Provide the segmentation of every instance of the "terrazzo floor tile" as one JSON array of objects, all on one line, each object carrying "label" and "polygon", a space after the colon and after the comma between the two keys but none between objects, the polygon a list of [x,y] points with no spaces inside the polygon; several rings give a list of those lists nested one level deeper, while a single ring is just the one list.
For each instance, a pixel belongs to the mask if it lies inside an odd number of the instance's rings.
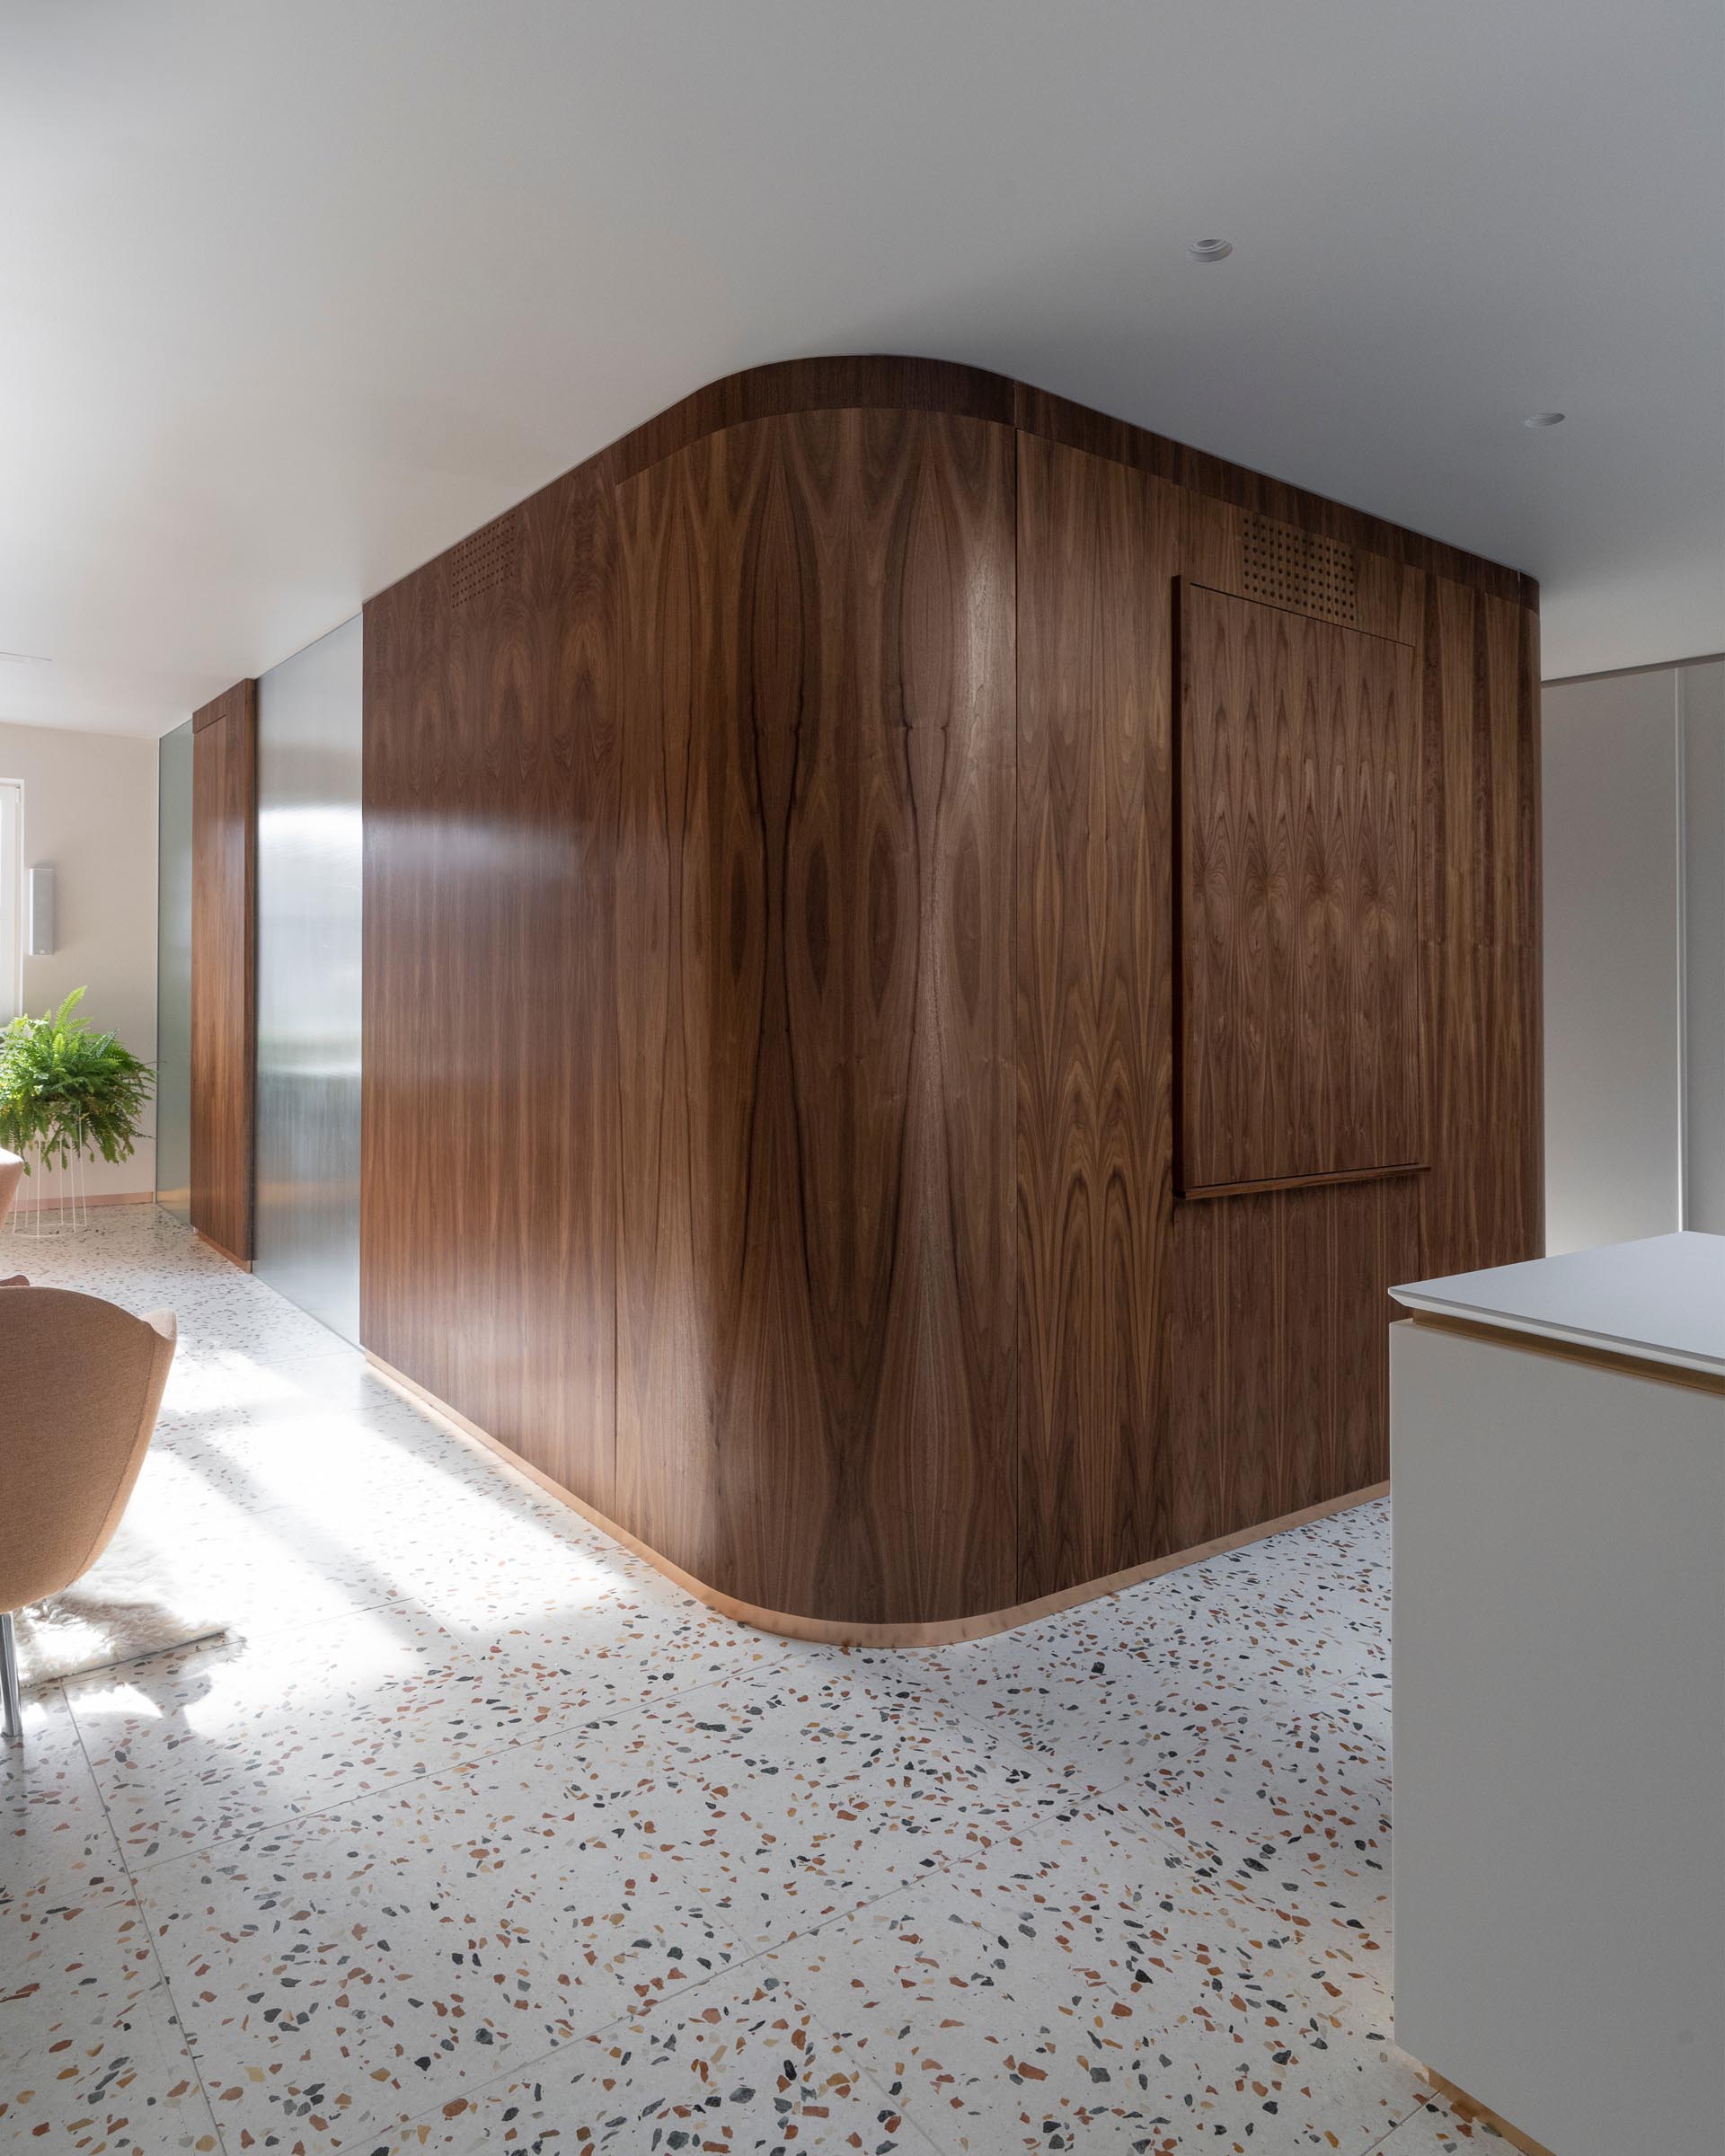
[{"label": "terrazzo floor tile", "polygon": [[675,1702],[657,1719],[652,1742],[673,1745],[677,1768],[714,1789],[739,1794],[745,1809],[801,1861],[818,1862],[835,1846],[871,1833],[889,1838],[923,1864],[946,1861],[976,1839],[1015,1838],[1094,1790],[1087,1780],[1074,1780],[1016,1743],[976,1729],[951,1710],[949,1693],[928,1672],[898,1678],[867,1669],[848,1675],[783,1670],[695,1695],[679,1716]]},{"label": "terrazzo floor tile", "polygon": [[199,2068],[234,2156],[242,2149],[809,2149],[1339,2151],[1430,2156],[1484,2137],[1437,2107],[1388,2041],[1388,1505],[1375,1502],[986,1641],[929,1650],[844,1649],[753,1633],[705,1608],[377,1375],[357,1351],[147,1209],[114,1209],[82,1236],[41,1244],[23,1270],[180,1317],[181,1344],[133,1518],[166,1534],[232,1620],[226,1640],[76,1681],[37,1703],[27,1802],[9,1774],[0,1920],[7,1983],[27,1950],[38,1975],[12,2026],[53,2015],[68,2064],[51,2085],[6,2071],[0,2094],[55,2146],[146,2150],[211,2144]]},{"label": "terrazzo floor tile", "polygon": [[[247,1503],[232,1477],[215,1483],[186,1464],[186,1450],[169,1430],[128,1514],[128,1534],[150,1540],[177,1573],[197,1576],[200,1595],[237,1630],[299,1628],[360,1610],[434,1601],[446,1619],[491,1628],[499,1614],[576,1611],[627,1588],[638,1597],[648,1589],[641,1573],[616,1563],[597,1537],[572,1536],[529,1514],[516,1517],[491,1494],[452,1482],[439,1498],[409,1489],[395,1502],[361,1480],[351,1493],[332,1481],[329,1504]],[[296,1434],[289,1429],[281,1437],[290,1453]]]},{"label": "terrazzo floor tile", "polygon": [[865,1746],[879,1757],[900,1748],[907,1758],[950,1754],[954,1775],[1003,1750],[999,1741],[971,1727],[956,1710],[951,1686],[938,1667],[898,1668],[876,1664],[836,1668],[791,1667],[758,1674],[724,1694],[725,1723],[692,1725],[674,1701],[665,1713],[678,1719],[678,1751],[692,1763],[721,1770],[727,1762],[765,1765],[774,1771],[813,1772],[811,1747],[829,1743]]},{"label": "terrazzo floor tile", "polygon": [[[707,1905],[742,1949],[752,1953],[902,1886],[941,1861],[937,1841],[898,1808],[905,1773],[895,1749],[845,1730],[806,1739],[794,1763],[761,1744],[756,1710],[779,1697],[768,1683],[718,1684],[647,1713],[557,1735],[493,1763],[498,1772],[536,1775],[557,1789],[579,1785],[584,1792],[584,1814],[598,1835],[628,1844],[645,1830],[662,1840],[668,1807],[673,1807],[715,1890]],[[748,1745],[729,1741],[739,1728],[748,1733]]]},{"label": "terrazzo floor tile", "polygon": [[57,1687],[31,1696],[25,1710],[23,1742],[0,1745],[0,1940],[4,1940],[0,1980],[27,1941],[66,1930],[89,1911],[131,1897],[130,1881],[75,1727]]},{"label": "terrazzo floor tile", "polygon": [[238,1506],[186,1473],[179,1455],[164,1452],[128,1522],[128,1541],[146,1541],[156,1551],[160,1568],[192,1586],[196,1600],[237,1635],[320,1625],[372,1608],[411,1599],[385,1572],[349,1546],[333,1521],[309,1519],[289,1509],[257,1512]]},{"label": "terrazzo floor tile", "polygon": [[87,2152],[98,2156],[167,2156],[167,2152],[214,2152],[220,2146],[203,2088],[181,2032],[147,1927],[135,1909],[122,1904],[92,1912],[74,1927],[49,1927],[22,1954],[8,1938],[0,1966],[0,2145]]},{"label": "terrazzo floor tile", "polygon": [[386,1498],[391,1507],[405,1509],[472,1498],[498,1516],[536,1517],[547,1524],[591,1533],[579,1518],[524,1480],[510,1476],[491,1453],[469,1440],[454,1438],[435,1418],[376,1379],[356,1351],[337,1341],[317,1357],[284,1369],[238,1355],[177,1355],[157,1432],[184,1456],[188,1473],[250,1510],[287,1505],[314,1514],[330,1501],[351,1512],[365,1499]]},{"label": "terrazzo floor tile", "polygon": [[1346,1785],[1330,1786],[1305,1755],[1296,1736],[1284,1735],[1281,1757],[1267,1755],[1260,1743],[1216,1741],[1214,1759],[1189,1758],[1187,1779],[1175,1792],[1126,1783],[1067,1807],[1063,1822],[1070,1831],[1099,1817],[1172,1837],[1191,1851],[1217,1877],[1284,1913],[1339,1929],[1386,1951],[1393,1932],[1386,1789],[1373,1782],[1363,1802]]},{"label": "terrazzo floor tile", "polygon": [[679,2013],[662,2004],[554,2054],[530,2071],[506,2077],[367,2144],[366,2156],[472,2156],[504,2150],[541,2156],[578,2150],[613,2150],[620,2156],[679,2152],[736,2152],[738,2156],[793,2156],[799,2152],[867,2156],[931,2156],[932,2145],[776,1974],[755,1965],[732,1978],[716,1978]]},{"label": "terrazzo floor tile", "polygon": [[[381,1499],[409,1511],[437,1502],[470,1499],[498,1513],[499,1476],[487,1460],[453,1445],[440,1430],[402,1402],[386,1398],[345,1406],[303,1384],[285,1385],[282,1394],[247,1404],[176,1405],[161,1418],[159,1434],[172,1438],[197,1481],[251,1510],[286,1505],[312,1510],[323,1489],[350,1505]],[[548,1524],[557,1516],[548,1498],[541,1507]],[[507,1510],[526,1512],[511,1491]]]},{"label": "terrazzo floor tile", "polygon": [[[1293,1710],[1322,1702],[1340,1713],[1369,1719],[1372,1692],[1361,1688],[1361,1678],[1381,1677],[1377,1692],[1386,1702],[1388,1669],[1381,1617],[1328,1618],[1265,1610],[1248,1598],[1230,1609],[1216,1609],[1170,1584],[1185,1577],[1174,1575],[1111,1597],[1106,1619],[1069,1613],[1074,1620],[1033,1639],[1013,1636],[948,1650],[948,1665],[969,1711],[983,1717],[1020,1717],[1024,1741],[1046,1749],[1090,1746],[1128,1754],[1119,1771],[1136,1771],[1139,1756],[1154,1750],[1154,1720],[1235,1695]],[[1387,1712],[1375,1732],[1387,1751]]]},{"label": "terrazzo floor tile", "polygon": [[1387,1674],[1387,1612],[1349,1602],[1339,1606],[1237,1577],[1222,1591],[1194,1595],[1158,1580],[1110,1599],[1121,1607],[1075,1629],[1076,1649],[1062,1657],[1061,1666],[1086,1674],[1215,1683],[1250,1682],[1301,1698],[1344,1684],[1376,1668]]},{"label": "terrazzo floor tile", "polygon": [[69,1681],[66,1689],[124,1851],[134,1869],[335,1802],[344,1791],[359,1792],[446,1763],[463,1744],[477,1746],[495,1734],[484,1701],[482,1673],[464,1645],[421,1612],[396,1609],[361,1613],[300,1630],[197,1646]]},{"label": "terrazzo floor tile", "polygon": [[1278,1898],[1296,1892],[1334,1912],[1339,1921],[1356,1920],[1386,1940],[1390,1931],[1390,1789],[1373,1741],[1333,1715],[1314,1710],[1265,1722],[1253,1719],[1231,1743],[1213,1744],[1189,1763],[1177,1789],[1154,1784],[1145,1792],[1160,1816],[1175,1821],[1189,1836],[1217,1849],[1237,1881]]},{"label": "terrazzo floor tile", "polygon": [[1170,1890],[1130,1914],[1063,1891],[1057,1867],[977,1893],[964,1878],[949,1872],[779,1951],[772,1964],[938,2146],[964,2151],[1131,2149],[1163,2153],[1191,2146],[1258,2152],[1315,2147],[1364,2153],[1420,2099],[1411,2069],[1384,2045],[1352,2037],[1253,1936],[1254,1913],[1243,1897],[1191,1899]]},{"label": "terrazzo floor tile", "polygon": [[1335,2030],[1350,2033],[1371,2044],[1387,2043],[1393,2037],[1393,1967],[1387,1940],[1364,1925],[1335,1919],[1327,1909],[1287,1897],[1272,1907],[1255,1898],[1250,1902],[1251,1915],[1243,1920],[1255,1944],[1277,1963]]},{"label": "terrazzo floor tile", "polygon": [[1373,2152],[1371,2156],[1464,2156],[1470,2152],[1496,2151],[1498,2156],[1511,2156],[1510,2146],[1496,2130],[1482,2121],[1464,2118],[1439,2099],[1429,2098],[1413,2116],[1397,2125]]},{"label": "terrazzo floor tile", "polygon": [[[500,1614],[555,1613],[618,1591],[654,1599],[685,1626],[694,1611],[714,1640],[742,1630],[691,1603],[639,1560],[503,1467],[492,1456],[385,1389],[341,1406],[303,1386],[284,1386],[282,1394],[240,1409],[193,1409],[165,1416],[135,1504],[139,1524],[189,1520],[186,1535],[208,1546],[204,1560],[241,1621],[253,1617],[266,1602],[277,1622],[311,1622],[335,1608],[372,1608],[391,1601],[434,1602],[447,1621],[491,1628]],[[238,1562],[226,1564],[220,1544],[237,1542]],[[253,1533],[236,1536],[235,1523],[251,1515]],[[325,1368],[346,1368],[341,1357],[327,1357]]]},{"label": "terrazzo floor tile", "polygon": [[1287,1893],[1302,1879],[1364,1920],[1387,1923],[1389,1802],[1387,1745],[1374,1712],[1356,1712],[1327,1692],[1300,1695],[1279,1683],[1252,1678],[1231,1683],[1197,1668],[1176,1672],[1163,1689],[1152,1690],[1142,1675],[1121,1675],[1117,1657],[1080,1675],[1063,1666],[1047,1673],[1045,1682],[986,1698],[976,1694],[969,1712],[1014,1727],[1024,1741],[1058,1763],[1085,1762],[1110,1800],[1139,1806],[1146,1821],[1213,1850],[1220,1864]]},{"label": "terrazzo floor tile", "polygon": [[[561,1819],[578,1791],[580,1815],[598,1835],[628,1845],[648,1829],[662,1842],[668,1812],[676,1816],[709,1887],[704,1904],[745,1952],[760,1949],[911,1882],[970,1848],[965,1794],[937,1740],[875,1726],[880,1705],[828,1701],[819,1717],[811,1716],[809,1699],[766,1678],[724,1682],[549,1736],[496,1755],[465,1778],[508,1792],[509,1807]],[[992,1848],[998,1833],[985,1821],[981,1843]]]},{"label": "terrazzo floor tile", "polygon": [[1388,1939],[1315,1893],[1272,1892],[1255,1878],[1243,1883],[1206,1839],[1192,1837],[1127,1794],[1117,1791],[1069,1809],[1055,1822],[1042,1821],[1029,1829],[1018,1847],[978,1848],[953,1868],[981,1878],[993,1875],[1022,1880],[1032,1868],[1052,1895],[1083,1895],[1091,1906],[1110,1905],[1130,1925],[1144,1910],[1198,1907],[1215,1898],[1247,1930],[1258,1947],[1293,1972],[1309,1996],[1339,2021],[1375,2040],[1389,2030],[1391,2010]]},{"label": "terrazzo floor tile", "polygon": [[228,1280],[178,1282],[171,1274],[142,1278],[121,1292],[93,1287],[142,1313],[153,1306],[174,1308],[187,1339],[185,1373],[219,1369],[239,1399],[248,1396],[243,1379],[250,1373],[266,1374],[272,1384],[330,1356],[354,1354],[352,1347],[313,1318],[288,1303],[281,1310],[270,1305],[285,1302],[262,1285],[242,1276]]},{"label": "terrazzo floor tile", "polygon": [[453,1630],[409,1604],[350,1613],[334,1622],[204,1644],[67,1682],[66,1692],[121,1846],[134,1869],[438,1769],[562,1724],[637,1704],[644,1693],[711,1682],[698,1647],[679,1652],[677,1612],[608,1598],[546,1623],[499,1623],[490,1638]]},{"label": "terrazzo floor tile", "polygon": [[1245,1658],[1263,1647],[1285,1646],[1296,1668],[1310,1658],[1315,1644],[1326,1638],[1343,1638],[1364,1652],[1379,1642],[1389,1604],[1376,1563],[1363,1572],[1357,1562],[1314,1551],[1261,1556],[1267,1545],[1261,1544],[1163,1577],[1069,1613],[1073,1635],[1100,1651],[1160,1659],[1170,1635],[1226,1648]]},{"label": "terrazzo floor tile", "polygon": [[146,1872],[139,1895],[217,2109],[267,2147],[270,2134],[343,2147],[374,2115],[411,2115],[605,2025],[630,2008],[690,1990],[735,1960],[726,1857],[705,1791],[665,1781],[630,1787],[567,1739],[555,1746],[521,1747],[447,1776]]},{"label": "terrazzo floor tile", "polygon": [[964,1722],[981,1734],[1010,1741],[1034,1754],[1061,1782],[1106,1789],[1134,1779],[1149,1786],[1199,1755],[1251,1710],[1243,1702],[1262,1699],[1264,1688],[1195,1674],[1187,1679],[1135,1664],[1122,1670],[1117,1659],[1112,1670],[1057,1664],[996,1685],[974,1682],[958,1695]]}]

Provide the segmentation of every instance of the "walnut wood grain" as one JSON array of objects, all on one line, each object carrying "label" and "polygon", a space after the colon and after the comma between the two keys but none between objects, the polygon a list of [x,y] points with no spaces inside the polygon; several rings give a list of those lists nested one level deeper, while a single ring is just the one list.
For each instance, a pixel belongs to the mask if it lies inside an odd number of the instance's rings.
[{"label": "walnut wood grain", "polygon": [[[1536,611],[1538,582],[1525,574],[1278,480],[1023,383],[1013,384],[1019,428],[1156,475],[1194,498],[1269,517],[1299,530],[1336,540],[1388,565],[1429,570]],[[1196,564],[1187,564],[1187,574],[1202,575]]]},{"label": "walnut wood grain", "polygon": [[577,473],[524,503],[487,579],[468,571],[455,600],[447,555],[371,602],[365,614],[365,1017],[363,1047],[362,1331],[367,1343],[560,1482],[609,1507],[615,1445],[614,1323],[616,1154],[614,914],[617,742],[612,614],[615,598],[615,502],[611,489]]},{"label": "walnut wood grain", "polygon": [[1358,550],[1367,579],[1405,567],[1428,571],[1537,611],[1537,581],[1517,571],[1079,404],[1044,390],[980,368],[928,358],[866,355],[811,358],[758,366],[706,385],[625,436],[590,461],[615,484],[708,435],[756,420],[823,411],[883,408],[988,420],[1163,480],[1189,498],[1256,513]]},{"label": "walnut wood grain", "polygon": [[1019,1597],[1026,1601],[1141,1561],[1166,1548],[1159,1513],[1167,1422],[1172,1228],[1171,1016],[1172,579],[1178,561],[1179,499],[1172,487],[1128,467],[1021,434],[1018,467],[1019,682],[1016,936]]},{"label": "walnut wood grain", "polygon": [[1417,906],[1418,725],[1415,654],[1410,645],[1183,581],[1181,620],[1181,1103],[1178,1182],[1187,1193],[1415,1163],[1423,1159]]},{"label": "walnut wood grain", "polygon": [[[1386,1470],[1386,1286],[1539,1249],[1537,588],[1527,579],[978,369],[880,357],[785,362],[701,390],[367,607],[367,990],[363,1326],[367,1347],[728,1606],[827,1637],[918,1638],[1043,1606],[1376,1484]],[[1249,822],[1259,843],[1230,898],[1307,929],[1306,965],[1282,968],[1267,1029],[1319,1049],[1278,1061],[1268,1098],[1224,1029],[1213,1082],[1181,1085],[1173,1048],[1232,979],[1181,966],[1170,896]],[[1210,817],[1187,831],[1173,643],[1177,579],[1210,590],[1210,684],[1254,677],[1272,753],[1240,782],[1212,755]],[[1296,630],[1248,588],[1268,557],[1299,556],[1262,518],[1318,540],[1340,601]],[[1172,1199],[1168,1155],[1193,1116],[1211,1174],[1296,1159],[1299,1177],[1236,1175]],[[1349,637],[1405,649],[1392,687],[1349,672]],[[1408,809],[1405,859],[1383,825],[1392,779]]]},{"label": "walnut wood grain", "polygon": [[1181,1194],[1181,1203],[1200,1203],[1234,1197],[1270,1193],[1291,1188],[1321,1188],[1353,1183],[1420,1175],[1427,1171],[1425,1163],[1410,1162],[1339,1171],[1322,1175],[1305,1174],[1205,1186]]},{"label": "walnut wood grain", "polygon": [[1174,1223],[1174,1304],[1168,1534],[1175,1549],[1376,1482],[1388,1473],[1387,1363],[1388,1288],[1414,1276],[1420,1259],[1417,1185],[1405,1180],[1287,1190],[1210,1204],[1177,1204]]},{"label": "walnut wood grain", "polygon": [[620,1517],[674,1562],[742,1600],[832,1617],[923,1621],[1015,1598],[1013,1454],[1012,1030],[1010,918],[1013,690],[1013,436],[991,422],[886,411],[756,420],[684,449],[622,487],[625,700],[619,912],[623,1194],[618,1337]]},{"label": "walnut wood grain", "polygon": [[1435,576],[1422,580],[1421,816],[1429,842],[1422,859],[1422,977],[1426,1014],[1430,1170],[1420,1189],[1424,1277],[1483,1268],[1537,1255],[1543,1247],[1543,1082],[1539,982],[1537,650],[1525,612]]},{"label": "walnut wood grain", "polygon": [[602,454],[607,477],[616,485],[712,434],[758,420],[854,410],[918,412],[990,420],[1010,428],[1013,422],[1015,384],[985,369],[934,359],[880,355],[803,358],[755,367],[706,385],[624,437]]},{"label": "walnut wood grain", "polygon": [[248,678],[193,714],[192,889],[190,1049],[190,1219],[197,1231],[234,1261],[249,1264],[252,1252],[255,1053],[256,684]]},{"label": "walnut wood grain", "polygon": [[1388,1480],[1353,1489],[1343,1495],[1279,1517],[1014,1605],[929,1622],[884,1623],[826,1618],[747,1603],[720,1591],[679,1566],[623,1524],[527,1462],[482,1428],[369,1350],[368,1364],[385,1383],[464,1436],[499,1454],[539,1486],[709,1607],[744,1625],[788,1637],[833,1645],[880,1648],[917,1648],[978,1640],[1053,1615],[1093,1599],[1110,1595],[1172,1570],[1205,1562],[1268,1534],[1298,1528],[1389,1495]]}]

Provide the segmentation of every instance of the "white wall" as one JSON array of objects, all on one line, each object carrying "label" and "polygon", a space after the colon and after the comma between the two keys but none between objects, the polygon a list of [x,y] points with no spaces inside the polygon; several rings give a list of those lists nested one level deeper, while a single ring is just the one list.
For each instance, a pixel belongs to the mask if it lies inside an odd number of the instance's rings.
[{"label": "white wall", "polygon": [[1725,1232],[1725,666],[1716,662],[1552,684],[1543,698],[1547,1249],[1554,1252],[1692,1227]]},{"label": "white wall", "polygon": [[[84,985],[84,1013],[99,1028],[113,1029],[134,1053],[153,1061],[155,1052],[157,744],[155,740],[0,723],[0,777],[23,784],[22,864],[52,863],[57,875],[58,948],[50,957],[22,959],[23,1007],[34,1014]],[[154,1139],[146,1138],[131,1160],[113,1168],[98,1159],[88,1168],[89,1194],[152,1190],[154,1187]]]},{"label": "white wall", "polygon": [[1684,755],[1685,1107],[1685,1227],[1725,1234],[1725,659],[1678,670],[1679,725]]}]

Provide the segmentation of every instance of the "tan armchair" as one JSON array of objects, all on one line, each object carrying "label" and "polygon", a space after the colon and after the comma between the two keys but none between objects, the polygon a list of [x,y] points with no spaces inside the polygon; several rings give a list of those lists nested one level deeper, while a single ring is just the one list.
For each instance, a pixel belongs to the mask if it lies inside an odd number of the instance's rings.
[{"label": "tan armchair", "polygon": [[91,1294],[42,1286],[16,1286],[0,1291],[0,1693],[6,1736],[21,1733],[22,1715],[12,1613],[68,1586],[93,1565],[116,1529],[136,1481],[154,1429],[177,1338],[173,1314],[161,1312],[143,1320]]}]

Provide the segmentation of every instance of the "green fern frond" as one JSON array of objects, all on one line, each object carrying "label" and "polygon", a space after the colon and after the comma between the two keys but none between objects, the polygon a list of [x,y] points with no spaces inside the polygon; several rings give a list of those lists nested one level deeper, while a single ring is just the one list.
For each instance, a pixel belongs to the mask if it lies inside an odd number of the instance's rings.
[{"label": "green fern frond", "polygon": [[81,1153],[97,1152],[111,1164],[130,1158],[141,1132],[139,1118],[153,1091],[154,1070],[125,1048],[111,1031],[94,1033],[76,1010],[86,991],[81,986],[69,994],[56,1011],[14,1019],[0,1036],[0,1145],[48,1166],[67,1163]]}]

